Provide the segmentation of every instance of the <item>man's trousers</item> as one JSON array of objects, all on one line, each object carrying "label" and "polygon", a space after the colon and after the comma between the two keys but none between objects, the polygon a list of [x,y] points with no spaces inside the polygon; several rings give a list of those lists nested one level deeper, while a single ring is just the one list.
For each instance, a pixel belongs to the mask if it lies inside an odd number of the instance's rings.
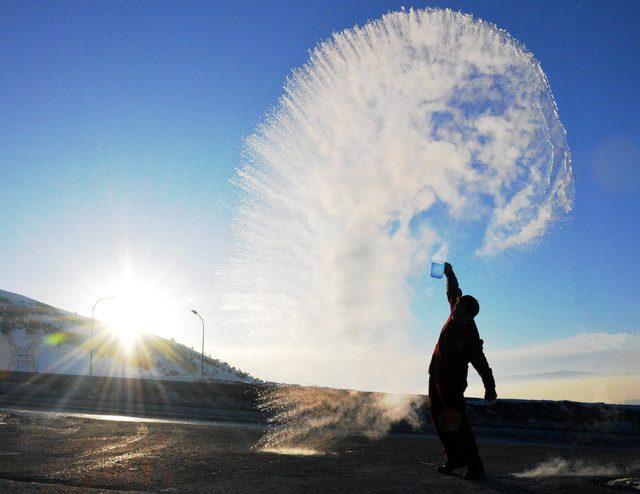
[{"label": "man's trousers", "polygon": [[474,465],[481,464],[477,445],[467,417],[464,395],[464,388],[446,383],[439,383],[430,377],[428,394],[431,417],[434,428],[443,446],[444,453],[448,463],[455,466]]}]

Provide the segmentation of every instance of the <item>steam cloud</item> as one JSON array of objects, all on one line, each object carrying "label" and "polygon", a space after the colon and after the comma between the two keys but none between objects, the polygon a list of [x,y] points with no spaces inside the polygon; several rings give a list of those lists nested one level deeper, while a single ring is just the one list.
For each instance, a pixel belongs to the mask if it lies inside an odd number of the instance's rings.
[{"label": "steam cloud", "polygon": [[[310,356],[305,362],[321,376],[345,373],[344,361],[371,362],[355,370],[381,386],[402,383],[401,356],[409,345],[406,336],[414,321],[411,310],[412,292],[409,281],[423,271],[426,261],[464,241],[464,251],[487,257],[541,237],[554,218],[571,209],[573,190],[571,163],[565,133],[545,76],[534,56],[507,33],[480,20],[450,10],[425,10],[391,13],[378,20],[335,34],[312,51],[308,62],[288,79],[281,100],[247,141],[245,159],[235,178],[243,193],[235,224],[239,253],[224,274],[222,287],[229,331],[249,332],[252,345],[263,344]],[[286,358],[272,364],[286,368]],[[345,384],[359,382],[345,375]]]},{"label": "steam cloud", "polygon": [[264,393],[260,398],[260,407],[268,416],[272,427],[257,446],[265,451],[292,450],[296,451],[309,450],[319,453],[326,452],[338,446],[341,439],[351,434],[363,434],[370,438],[376,438],[386,433],[394,422],[404,420],[414,428],[420,425],[418,410],[423,403],[423,397],[395,394],[367,393],[349,390],[282,385],[275,389]]},{"label": "steam cloud", "polygon": [[568,476],[572,477],[581,476],[612,476],[630,474],[636,472],[640,469],[640,462],[636,462],[625,468],[620,467],[614,464],[598,464],[579,460],[573,461],[560,458],[553,458],[545,462],[541,463],[534,468],[520,473],[512,474],[516,477],[523,478],[537,478],[553,476]]}]

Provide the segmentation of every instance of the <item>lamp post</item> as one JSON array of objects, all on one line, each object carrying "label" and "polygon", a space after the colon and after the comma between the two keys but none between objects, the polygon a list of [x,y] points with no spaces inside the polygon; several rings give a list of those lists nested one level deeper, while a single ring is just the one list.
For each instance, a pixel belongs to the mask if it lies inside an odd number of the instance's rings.
[{"label": "lamp post", "polygon": [[92,308],[91,325],[90,351],[90,376],[94,375],[93,374],[93,354],[94,322],[94,316],[96,307],[100,301],[115,299],[115,296],[108,297],[103,297],[98,299],[94,304]]},{"label": "lamp post", "polygon": [[204,379],[204,321],[202,317],[195,309],[191,309],[191,312],[200,318],[202,323],[202,342],[201,361],[201,379]]}]

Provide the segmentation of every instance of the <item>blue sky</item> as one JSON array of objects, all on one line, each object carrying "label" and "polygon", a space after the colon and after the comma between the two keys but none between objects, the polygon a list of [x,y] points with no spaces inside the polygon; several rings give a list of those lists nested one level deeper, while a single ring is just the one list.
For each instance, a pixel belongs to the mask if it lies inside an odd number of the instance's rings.
[{"label": "blue sky", "polygon": [[[540,61],[557,102],[573,157],[576,187],[575,209],[537,245],[524,251],[456,264],[464,290],[475,294],[484,307],[478,322],[484,338],[495,349],[567,337],[581,332],[638,333],[640,316],[640,198],[639,167],[640,7],[636,2],[345,2],[313,2],[3,2],[0,8],[0,231],[0,287],[86,315],[104,279],[131,263],[141,276],[151,277],[186,307],[196,303],[215,329],[217,299],[212,287],[217,267],[235,251],[230,229],[238,195],[230,180],[241,160],[242,143],[278,99],[287,76],[308,59],[308,50],[333,33],[402,7],[450,7],[494,23],[522,42]],[[414,308],[428,331],[411,335],[416,345],[429,353],[447,310],[445,303],[435,311]],[[187,315],[179,321],[177,339],[197,345],[199,325]],[[208,332],[209,351],[244,342],[213,329]],[[429,291],[437,282],[424,280],[418,288]]]}]

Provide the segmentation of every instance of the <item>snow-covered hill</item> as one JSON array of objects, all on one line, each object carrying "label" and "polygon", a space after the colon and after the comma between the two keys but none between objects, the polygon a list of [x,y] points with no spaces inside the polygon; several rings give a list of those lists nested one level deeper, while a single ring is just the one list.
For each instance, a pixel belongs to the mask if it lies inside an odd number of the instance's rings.
[{"label": "snow-covered hill", "polygon": [[[42,303],[15,293],[0,290],[0,369],[83,375],[89,374],[90,340],[90,319]],[[195,380],[201,378],[200,353],[174,341],[150,334],[142,335],[134,349],[128,349],[103,326],[96,322],[94,342],[93,374],[101,376],[155,378],[182,380]],[[258,380],[224,362],[205,356],[204,378],[213,380],[251,383]]]}]

